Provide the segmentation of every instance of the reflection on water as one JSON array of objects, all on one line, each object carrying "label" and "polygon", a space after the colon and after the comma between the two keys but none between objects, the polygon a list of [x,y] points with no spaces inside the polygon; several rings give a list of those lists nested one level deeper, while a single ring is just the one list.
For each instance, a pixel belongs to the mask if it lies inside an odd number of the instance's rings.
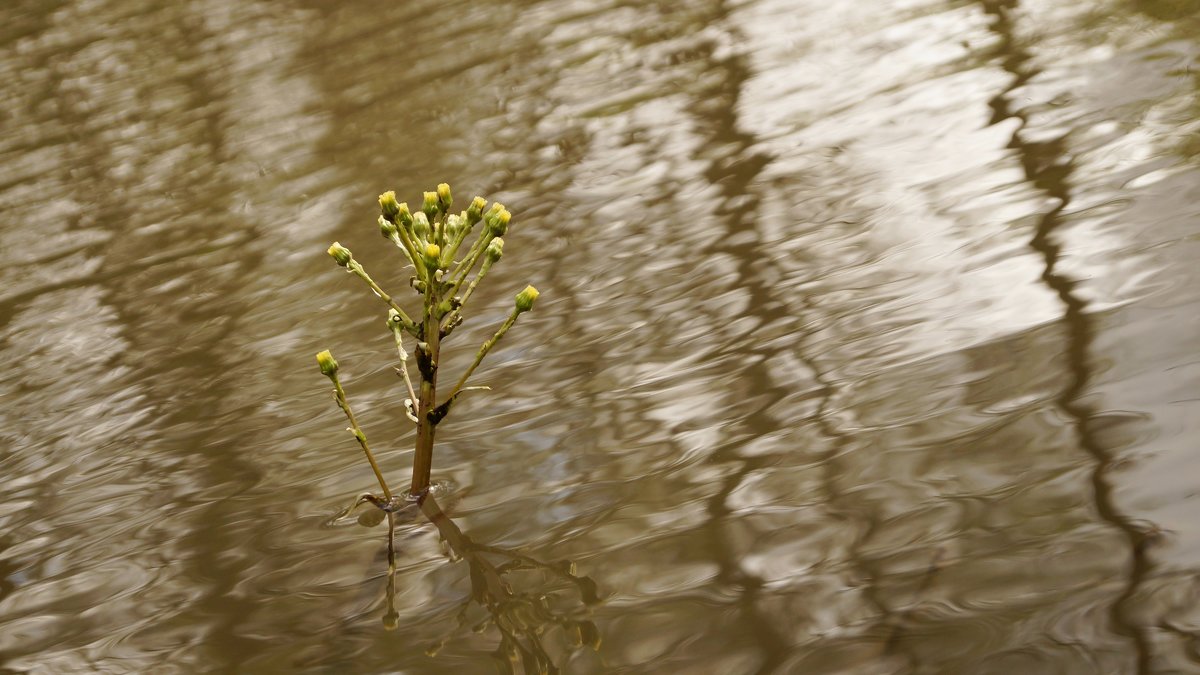
[{"label": "reflection on water", "polygon": [[[546,563],[514,550],[477,543],[465,535],[442,510],[431,494],[421,499],[420,510],[437,528],[452,557],[465,562],[469,566],[470,594],[456,615],[459,629],[472,624],[471,631],[482,632],[492,626],[501,636],[495,655],[507,672],[557,673],[562,657],[550,653],[561,652],[551,641],[557,639],[575,648],[587,647],[598,651],[602,639],[594,622],[581,617],[575,605],[585,608],[600,601],[595,583],[590,577],[577,575],[574,563],[564,560]],[[388,610],[383,620],[387,626],[395,615],[393,534],[389,531],[389,571]],[[564,598],[567,593],[556,592],[548,581],[571,586],[577,601]],[[481,620],[471,616],[472,605],[482,608],[488,615]],[[432,656],[444,646],[444,641],[426,651]]]},{"label": "reflection on water", "polygon": [[1039,74],[1030,53],[1021,45],[1014,26],[1014,4],[992,3],[985,6],[992,19],[990,28],[998,38],[997,50],[1012,80],[1008,87],[988,102],[994,113],[992,124],[1015,118],[1019,123],[1009,144],[1016,151],[1027,182],[1046,195],[1053,206],[1041,216],[1029,245],[1044,258],[1044,269],[1040,278],[1062,303],[1065,341],[1064,355],[1070,375],[1055,402],[1074,427],[1078,445],[1092,456],[1095,463],[1091,477],[1096,510],[1102,519],[1124,534],[1129,542],[1130,566],[1126,588],[1113,602],[1110,609],[1113,630],[1129,639],[1135,654],[1136,673],[1150,672],[1150,643],[1146,631],[1130,613],[1130,598],[1144,582],[1149,564],[1145,548],[1146,534],[1142,526],[1120,510],[1113,500],[1113,488],[1108,476],[1114,459],[1088,422],[1097,412],[1083,400],[1091,375],[1090,355],[1094,331],[1089,314],[1089,304],[1080,294],[1078,281],[1058,269],[1064,251],[1055,234],[1063,224],[1063,215],[1072,205],[1072,162],[1068,149],[1066,132],[1048,139],[1032,140],[1023,135],[1031,120],[1015,100],[1015,92]]},{"label": "reflection on water", "polygon": [[[1200,437],[1199,209],[1200,6],[1180,0],[1004,0],[837,3],[804,1],[520,2],[16,0],[0,6],[0,258],[0,669],[15,672],[490,672],[510,664],[578,673],[1119,673],[1200,672],[1200,502],[1195,439]],[[323,250],[338,238],[388,278],[374,225],[375,195],[387,188],[409,195],[441,180],[510,205],[515,215],[500,276],[544,291],[522,338],[502,347],[485,376],[495,388],[442,430],[434,477],[458,486],[437,505],[395,519],[391,566],[373,532],[331,524],[331,514],[372,483],[310,363],[327,346],[354,376],[345,383],[386,472],[402,480],[413,447],[376,302],[337,277]],[[509,286],[484,289],[462,345],[478,344],[507,309]],[[571,559],[587,577],[541,562]]]}]

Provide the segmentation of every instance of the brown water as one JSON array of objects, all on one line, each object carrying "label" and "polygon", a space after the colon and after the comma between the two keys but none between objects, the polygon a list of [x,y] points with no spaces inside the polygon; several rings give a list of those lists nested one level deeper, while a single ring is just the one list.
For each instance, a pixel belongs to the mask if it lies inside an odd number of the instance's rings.
[{"label": "brown water", "polygon": [[[576,2],[6,0],[0,13],[0,529],[0,673],[484,673],[501,669],[501,637],[471,589],[498,588],[546,615],[529,632],[566,673],[1200,673],[1200,6],[1191,0]],[[448,357],[456,371],[528,280],[544,295],[481,372],[495,392],[474,397],[442,428],[433,477],[451,483],[435,525],[415,512],[396,524],[396,576],[388,580],[384,526],[366,529],[336,515],[373,482],[312,359],[324,347],[339,355],[350,396],[394,483],[405,483],[413,446],[379,303],[323,253],[338,238],[394,289],[405,277],[375,229],[375,195],[390,187],[411,201],[440,180],[505,202],[516,215],[505,255]]]}]

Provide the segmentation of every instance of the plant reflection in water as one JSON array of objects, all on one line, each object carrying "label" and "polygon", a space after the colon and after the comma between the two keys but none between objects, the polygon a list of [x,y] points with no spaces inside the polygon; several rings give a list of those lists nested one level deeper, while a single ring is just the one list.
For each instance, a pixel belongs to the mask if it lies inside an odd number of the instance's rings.
[{"label": "plant reflection in water", "polygon": [[[385,511],[388,525],[386,608],[382,624],[390,631],[398,625],[399,616],[395,606],[396,549],[395,542],[396,511],[418,506],[426,518],[436,527],[448,558],[453,562],[467,562],[472,590],[456,614],[459,630],[468,626],[475,632],[482,633],[493,626],[501,637],[494,654],[506,673],[553,674],[560,672],[558,665],[570,652],[586,647],[598,651],[602,638],[595,623],[587,619],[591,607],[600,602],[596,584],[590,577],[578,575],[574,563],[567,560],[544,562],[515,550],[477,543],[465,534],[442,509],[433,495],[427,492],[421,499],[398,510],[376,503],[380,510],[365,511],[359,521],[368,526],[378,524]],[[446,636],[428,648],[427,654],[435,656],[451,636]],[[364,492],[358,504],[379,499]],[[481,619],[477,607],[486,610]]]}]

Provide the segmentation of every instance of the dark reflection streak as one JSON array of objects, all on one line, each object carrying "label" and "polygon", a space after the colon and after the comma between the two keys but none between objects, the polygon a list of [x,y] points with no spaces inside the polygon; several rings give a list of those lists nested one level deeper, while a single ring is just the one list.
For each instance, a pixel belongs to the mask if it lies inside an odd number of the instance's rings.
[{"label": "dark reflection streak", "polygon": [[[262,639],[244,635],[241,626],[259,607],[254,596],[236,593],[236,586],[245,579],[247,568],[258,561],[239,523],[246,523],[245,504],[233,499],[260,482],[261,470],[244,456],[237,436],[231,438],[223,425],[205,426],[188,439],[187,450],[202,449],[205,459],[201,463],[204,505],[181,540],[181,547],[193,553],[187,558],[188,578],[208,581],[206,590],[195,600],[193,610],[210,618],[205,636],[207,669],[240,672],[242,662],[261,651]],[[191,107],[204,109],[202,130],[196,151],[210,173],[199,180],[189,181],[183,175],[176,184],[187,185],[193,182],[199,194],[231,195],[236,193],[223,171],[228,90],[219,80],[234,55],[223,53],[201,17],[186,6],[169,16],[178,36],[172,50],[179,63],[207,64],[183,82],[189,92]],[[180,420],[196,420],[228,407],[223,400],[236,389],[239,376],[235,354],[231,354],[226,341],[242,329],[238,319],[247,312],[242,302],[235,301],[232,285],[228,280],[212,305],[180,307],[181,313],[209,313],[226,319],[208,339],[182,355],[176,367],[192,371],[194,380],[207,382],[202,392],[171,411]],[[239,274],[230,281],[254,277],[263,260],[252,247],[238,247],[230,257],[237,257]],[[221,200],[203,200],[226,218]],[[224,367],[214,371],[209,364],[219,364]]]},{"label": "dark reflection streak", "polygon": [[[696,112],[698,131],[708,139],[704,147],[717,150],[705,174],[709,183],[719,188],[722,199],[721,215],[728,237],[754,232],[758,199],[747,204],[740,200],[754,195],[753,181],[772,160],[762,154],[750,154],[756,139],[739,128],[737,110],[742,88],[753,74],[743,56],[735,54],[719,60],[711,43],[701,47],[706,73],[721,73],[711,88],[697,92]],[[719,490],[709,501],[706,527],[719,570],[718,582],[740,588],[739,609],[749,628],[748,633],[759,645],[763,661],[756,672],[769,674],[779,667],[791,648],[790,639],[779,631],[774,621],[757,604],[765,583],[763,579],[744,570],[725,531],[731,512],[727,499],[751,474],[774,463],[770,456],[743,457],[738,453],[739,444],[717,448],[709,461],[737,466],[726,475]],[[733,285],[750,293],[747,312],[759,318],[759,329],[788,318],[785,304],[772,297],[774,289],[761,276],[760,268],[769,258],[757,242],[733,243],[727,237],[714,245],[712,252],[726,253],[737,261],[737,279]],[[752,350],[750,354],[740,354],[750,361],[740,377],[751,390],[763,395],[765,400],[740,420],[749,434],[758,435],[780,427],[780,423],[765,411],[790,393],[790,387],[772,387],[768,366],[774,351]],[[729,9],[722,3],[716,3],[705,23],[710,26],[727,17]]]},{"label": "dark reflection streak", "polygon": [[[883,645],[885,655],[898,646],[898,641],[904,637],[904,626],[912,614],[919,606],[919,601],[928,592],[943,566],[945,555],[945,549],[938,548],[934,553],[927,569],[913,595],[914,603],[907,609],[896,614],[891,628]],[[910,662],[915,671],[920,664],[913,657]]]},{"label": "dark reflection streak", "polygon": [[1001,39],[998,47],[1004,69],[1014,76],[1012,83],[989,102],[994,112],[993,123],[1010,118],[1019,119],[1020,125],[1014,133],[1010,146],[1017,151],[1026,179],[1042,192],[1056,200],[1058,204],[1042,217],[1029,244],[1044,260],[1043,282],[1057,295],[1065,307],[1063,319],[1067,340],[1065,349],[1071,380],[1056,399],[1058,407],[1071,418],[1081,446],[1092,458],[1095,464],[1091,477],[1097,510],[1101,518],[1123,533],[1131,548],[1131,562],[1127,584],[1109,610],[1116,631],[1131,640],[1136,652],[1136,672],[1145,675],[1151,671],[1151,643],[1145,631],[1130,615],[1130,602],[1148,574],[1149,562],[1145,552],[1146,532],[1129,516],[1120,512],[1113,501],[1113,485],[1106,479],[1115,459],[1103,448],[1089,424],[1092,411],[1081,402],[1091,378],[1088,355],[1095,331],[1087,314],[1087,303],[1075,293],[1077,282],[1056,269],[1062,253],[1062,245],[1054,240],[1053,234],[1061,222],[1061,215],[1071,201],[1069,182],[1072,164],[1066,160],[1065,135],[1043,142],[1024,141],[1022,134],[1029,117],[1012,103],[1014,91],[1037,74],[1038,70],[1029,64],[1030,55],[1018,46],[1010,13],[1019,6],[1019,0],[983,0],[983,10],[993,18],[989,28]]},{"label": "dark reflection streak", "polygon": [[[837,427],[833,422],[832,400],[837,388],[809,350],[820,349],[821,343],[813,327],[798,332],[796,356],[812,373],[819,386],[818,406],[812,418],[823,436],[830,441],[830,449],[820,458],[822,485],[831,517],[853,526],[854,503],[837,486],[837,477],[847,472],[841,460],[851,446],[852,438]],[[877,527],[877,519],[869,518],[865,527],[850,546],[849,559],[863,595],[883,621],[891,624],[887,638],[881,642],[881,656],[886,657],[898,650],[903,633],[902,617],[893,617],[891,610],[881,597],[875,579],[881,574],[868,563],[862,549],[871,539]],[[804,307],[810,316],[819,316],[820,312],[810,295],[804,294],[801,299]],[[915,655],[909,654],[905,658],[914,669],[918,664]],[[917,594],[922,594],[925,589],[924,584]],[[932,579],[932,573],[927,576],[927,581]]]},{"label": "dark reflection streak", "polygon": [[[741,56],[715,61],[710,50],[708,72],[723,72],[728,75],[717,84],[718,90],[706,92],[695,109],[701,117],[701,126],[708,126],[714,147],[736,146],[737,161],[726,161],[724,155],[715,159],[705,177],[720,188],[726,204],[738,203],[722,212],[729,236],[754,232],[758,200],[747,206],[735,200],[755,194],[754,180],[771,160],[761,155],[746,156],[756,140],[738,128],[736,113],[741,86],[752,74]],[[770,672],[788,648],[787,641],[755,607],[755,601],[764,581],[743,571],[720,538],[719,523],[730,514],[726,500],[749,474],[768,465],[769,458],[744,458],[725,447],[713,455],[717,461],[742,463],[739,469],[728,477],[708,506],[722,581],[743,585],[743,607],[769,659],[758,672]],[[852,440],[831,423],[830,407],[835,387],[805,346],[811,336],[802,334],[793,353],[812,371],[819,386],[820,404],[814,417],[820,431],[833,445],[822,459],[822,480],[828,503],[837,518],[851,521],[853,510],[836,486],[836,476],[842,472],[839,460]],[[758,267],[770,264],[770,254],[756,241],[744,244],[718,243],[714,248],[738,260],[738,287],[750,292],[748,310],[760,319],[760,327],[788,318],[786,304],[772,297],[777,287],[763,282]],[[745,426],[754,433],[779,427],[779,422],[763,412],[792,391],[786,388],[767,389],[770,378],[765,366],[774,354],[760,351],[758,360],[746,369],[745,378],[771,396],[744,419]],[[875,525],[871,522],[850,547],[849,557],[856,577],[862,584],[862,594],[883,620],[891,615],[874,582],[877,574],[865,560],[861,547],[870,539]],[[880,642],[884,657],[899,647],[899,628],[894,626],[889,638]],[[812,315],[818,314],[811,298],[805,297],[802,302]],[[909,654],[907,661],[915,664],[915,658]]]},{"label": "dark reflection streak", "polygon": [[395,601],[396,553],[395,539],[396,525],[396,514],[389,511],[386,515],[388,528],[387,537],[387,582],[385,593],[386,610],[382,621],[386,630],[393,630],[398,626],[399,613],[396,608]]}]

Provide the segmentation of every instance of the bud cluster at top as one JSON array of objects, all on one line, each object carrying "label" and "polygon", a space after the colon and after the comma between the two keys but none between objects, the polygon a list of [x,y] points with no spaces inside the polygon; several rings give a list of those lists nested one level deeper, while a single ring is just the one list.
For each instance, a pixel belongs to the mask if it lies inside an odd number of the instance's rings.
[{"label": "bud cluster at top", "polygon": [[[436,275],[438,271],[450,269],[460,251],[466,261],[471,254],[477,257],[483,252],[492,263],[499,259],[502,242],[492,247],[494,240],[505,234],[512,215],[502,204],[494,203],[489,208],[486,200],[478,196],[474,197],[466,209],[455,213],[450,211],[454,201],[449,184],[440,183],[434,191],[424,192],[420,209],[414,213],[407,203],[398,201],[394,191],[387,191],[379,196],[380,215],[378,221],[381,235],[402,249],[418,271],[419,280],[428,282],[424,270]],[[463,248],[463,243],[474,228],[481,223],[483,227],[476,245]],[[348,253],[336,255],[332,248],[330,252],[341,265],[348,259]]]},{"label": "bud cluster at top", "polygon": [[[434,190],[423,193],[421,208],[414,212],[407,203],[398,201],[394,191],[386,191],[378,197],[380,212],[377,221],[381,234],[401,250],[416,271],[410,285],[427,299],[426,315],[440,321],[449,315],[441,330],[447,335],[462,319],[459,310],[491,267],[502,258],[504,241],[512,216],[502,203],[489,204],[483,197],[475,196],[465,209],[453,214],[450,210],[454,202],[450,186],[443,182]],[[347,248],[336,242],[327,251],[337,264],[362,277],[370,283],[378,295],[391,302],[366,274]],[[515,311],[519,314],[530,310],[539,292],[530,285],[517,296]],[[401,314],[405,329],[421,334],[416,327],[419,322],[410,320]],[[471,244],[463,245],[479,224],[478,234]]]}]

